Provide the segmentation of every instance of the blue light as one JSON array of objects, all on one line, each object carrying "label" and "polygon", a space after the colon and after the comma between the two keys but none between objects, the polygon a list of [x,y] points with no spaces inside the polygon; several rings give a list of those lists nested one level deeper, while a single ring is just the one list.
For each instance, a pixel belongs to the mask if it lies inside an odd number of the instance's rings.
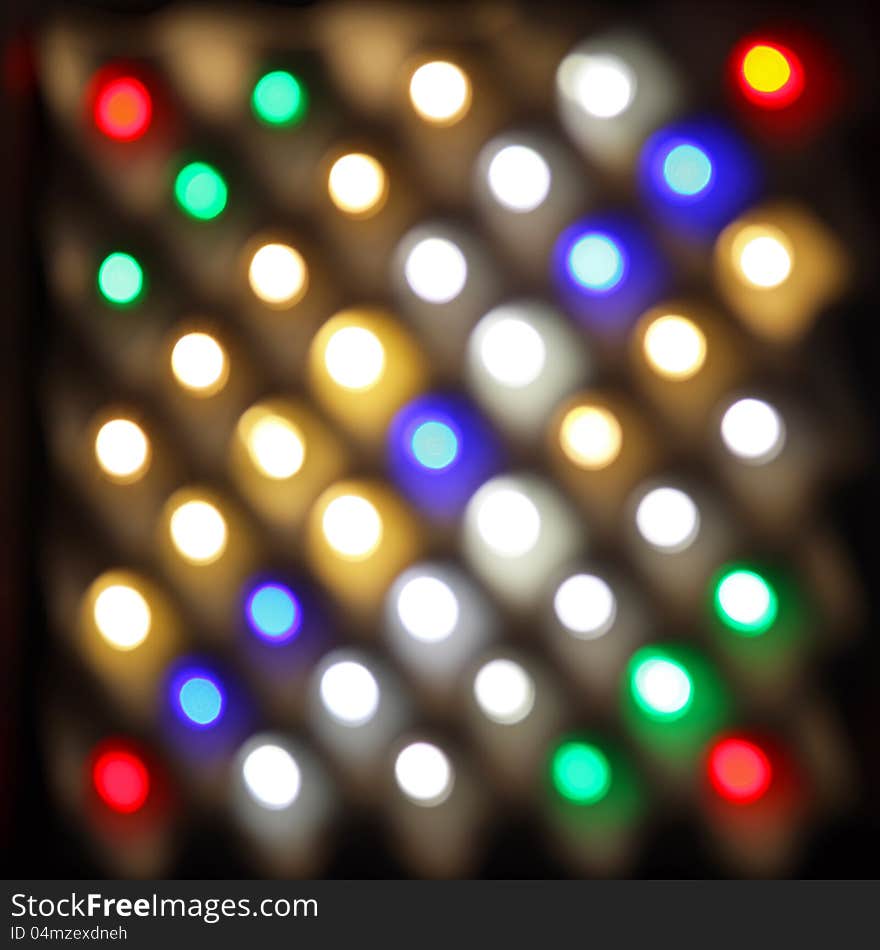
[{"label": "blue light", "polygon": [[417,425],[411,437],[411,448],[416,460],[425,467],[432,470],[442,470],[449,467],[454,461],[458,453],[458,439],[452,428],[446,423],[435,420],[430,420]]},{"label": "blue light", "polygon": [[712,177],[712,163],[705,151],[693,144],[683,143],[670,148],[663,163],[663,176],[669,188],[677,194],[684,196],[698,195],[706,189]]},{"label": "blue light", "polygon": [[223,694],[218,684],[206,674],[186,674],[179,678],[174,688],[178,706],[188,723],[201,728],[214,724],[222,714],[224,702]]},{"label": "blue light", "polygon": [[300,605],[292,591],[286,586],[276,583],[268,583],[258,586],[248,597],[246,605],[246,617],[251,628],[258,636],[271,643],[283,643],[295,636],[301,626],[302,616]]},{"label": "blue light", "polygon": [[609,235],[593,231],[582,236],[573,244],[568,255],[568,268],[575,280],[586,289],[597,292],[606,292],[618,285],[624,276],[625,262],[621,247]]}]

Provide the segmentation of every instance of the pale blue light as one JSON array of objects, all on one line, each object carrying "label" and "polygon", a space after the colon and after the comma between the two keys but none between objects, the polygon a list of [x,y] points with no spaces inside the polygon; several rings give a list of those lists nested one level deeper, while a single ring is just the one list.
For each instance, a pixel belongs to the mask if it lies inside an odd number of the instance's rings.
[{"label": "pale blue light", "polygon": [[213,723],[220,715],[223,704],[223,696],[218,686],[208,678],[200,676],[194,676],[185,680],[179,690],[178,697],[181,710],[190,721],[198,725],[203,726]]},{"label": "pale blue light", "polygon": [[594,232],[583,236],[572,246],[568,258],[568,266],[571,274],[578,283],[589,290],[601,292],[614,288],[623,279],[624,267],[624,259],[620,248],[612,238],[602,233]]},{"label": "pale blue light", "polygon": [[700,194],[708,185],[712,176],[712,163],[707,153],[693,144],[680,144],[670,150],[663,163],[663,176],[668,187],[677,194],[688,197]]},{"label": "pale blue light", "polygon": [[432,420],[420,424],[415,430],[411,438],[411,446],[413,454],[418,462],[425,467],[434,470],[440,470],[448,467],[455,459],[458,453],[458,440],[451,427],[442,422]]}]

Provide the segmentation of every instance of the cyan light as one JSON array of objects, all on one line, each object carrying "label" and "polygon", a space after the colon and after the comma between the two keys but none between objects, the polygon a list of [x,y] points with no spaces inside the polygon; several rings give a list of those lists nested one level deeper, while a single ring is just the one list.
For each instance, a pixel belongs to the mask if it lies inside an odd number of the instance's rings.
[{"label": "cyan light", "polygon": [[179,687],[177,695],[180,710],[189,722],[198,726],[207,726],[216,722],[222,713],[223,705],[223,695],[217,683],[203,675],[192,675],[185,678]]},{"label": "cyan light", "polygon": [[246,606],[246,613],[249,624],[255,633],[268,642],[279,643],[287,641],[297,633],[302,619],[300,606],[293,592],[283,584],[269,583],[257,587],[249,596]]},{"label": "cyan light", "polygon": [[418,462],[426,468],[433,470],[443,470],[453,463],[458,453],[458,439],[452,428],[445,423],[435,420],[429,420],[418,425],[411,436],[411,446],[413,454]]},{"label": "cyan light", "polygon": [[698,195],[706,189],[711,181],[713,170],[711,159],[704,150],[692,144],[682,143],[670,149],[663,163],[663,177],[668,187],[677,194],[688,197]]},{"label": "cyan light", "polygon": [[583,287],[591,291],[604,292],[613,289],[623,278],[625,262],[621,248],[609,235],[597,232],[586,234],[576,241],[569,252],[568,267],[573,278]]}]

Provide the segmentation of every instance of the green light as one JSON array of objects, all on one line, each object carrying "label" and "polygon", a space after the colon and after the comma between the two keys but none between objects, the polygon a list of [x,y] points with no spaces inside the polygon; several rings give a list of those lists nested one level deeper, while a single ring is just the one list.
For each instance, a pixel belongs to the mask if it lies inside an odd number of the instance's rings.
[{"label": "green light", "polygon": [[123,252],[113,252],[107,256],[98,269],[97,281],[100,292],[111,304],[124,305],[132,303],[141,295],[144,284],[143,270],[137,260],[132,256]]},{"label": "green light", "polygon": [[280,126],[297,124],[304,118],[308,103],[308,96],[304,85],[289,72],[279,70],[267,73],[259,79],[254,88],[251,101],[253,110],[258,119],[269,125]]},{"label": "green light", "polygon": [[568,741],[559,746],[553,755],[551,767],[552,781],[559,794],[568,799],[579,804],[588,805],[596,803],[605,797],[611,784],[611,769],[607,758],[603,752],[595,746],[584,742]]},{"label": "green light", "polygon": [[630,662],[629,671],[630,690],[639,708],[651,718],[661,721],[671,721],[681,718],[688,711],[693,699],[694,689],[692,677],[684,665],[659,650],[648,647],[636,652]]},{"label": "green light", "polygon": [[174,185],[175,198],[184,212],[197,219],[208,220],[215,218],[224,210],[227,202],[227,186],[221,175],[211,166],[202,162],[192,162],[181,169],[176,178]]},{"label": "green light", "polygon": [[732,630],[745,636],[757,636],[767,631],[775,622],[778,612],[778,598],[776,592],[766,579],[753,570],[737,568],[725,571],[716,583],[714,593],[714,607],[719,619]]}]

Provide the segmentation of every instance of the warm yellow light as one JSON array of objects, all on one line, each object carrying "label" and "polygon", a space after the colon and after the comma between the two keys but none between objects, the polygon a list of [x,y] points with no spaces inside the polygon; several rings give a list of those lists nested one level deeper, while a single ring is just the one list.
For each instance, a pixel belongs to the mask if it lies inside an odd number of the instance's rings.
[{"label": "warm yellow light", "polygon": [[660,376],[674,380],[686,380],[697,374],[704,364],[706,356],[706,340],[702,330],[692,321],[680,315],[664,315],[652,321],[646,330],[643,341],[643,349],[648,363]]},{"label": "warm yellow light", "polygon": [[210,564],[220,558],[226,547],[228,533],[225,519],[219,510],[211,503],[201,500],[192,500],[183,503],[175,509],[171,515],[169,528],[172,542],[179,554],[188,562],[198,565]]},{"label": "warm yellow light", "polygon": [[471,102],[471,86],[467,75],[455,64],[445,61],[432,61],[420,66],[412,75],[409,88],[409,93],[412,104],[419,116],[429,123],[439,125],[450,125],[460,120],[467,112]]},{"label": "warm yellow light", "polygon": [[331,168],[328,179],[328,188],[331,199],[338,209],[347,214],[357,217],[368,217],[380,210],[387,196],[387,177],[381,164],[373,157],[360,153],[350,153],[338,158]]},{"label": "warm yellow light", "polygon": [[778,91],[788,82],[791,76],[791,66],[784,54],[774,47],[766,45],[756,45],[747,52],[742,63],[743,76],[749,85],[758,92],[771,93]]},{"label": "warm yellow light", "polygon": [[617,418],[606,408],[586,405],[573,408],[565,415],[560,428],[560,443],[565,454],[574,464],[586,469],[599,469],[607,467],[619,456],[622,443],[622,430]]},{"label": "warm yellow light", "polygon": [[298,251],[288,245],[279,243],[268,243],[257,249],[250,262],[248,274],[250,285],[255,295],[264,302],[273,306],[284,307],[292,306],[304,296],[308,283],[308,273],[304,259]]},{"label": "warm yellow light", "polygon": [[335,498],[327,505],[322,518],[322,529],[328,545],[340,556],[348,560],[361,560],[366,558],[377,549],[382,539],[383,527],[381,517],[376,507],[363,496],[348,494]]},{"label": "warm yellow light", "polygon": [[327,342],[324,353],[324,364],[331,378],[340,386],[347,390],[360,391],[370,389],[381,379],[385,366],[385,350],[378,337],[368,329],[356,326],[345,326],[334,332]]},{"label": "warm yellow light", "polygon": [[171,366],[173,374],[180,385],[195,395],[205,397],[210,396],[220,391],[228,380],[229,364],[225,351],[215,338],[204,332],[191,332],[180,337],[174,345],[171,355]]},{"label": "warm yellow light", "polygon": [[132,650],[144,642],[150,632],[151,624],[151,613],[148,603],[142,594],[132,586],[121,584],[112,584],[100,592],[95,599],[93,609],[94,621],[99,633],[108,644],[121,651]]},{"label": "warm yellow light", "polygon": [[263,416],[250,426],[246,438],[248,452],[252,460],[261,473],[272,479],[280,480],[289,478],[299,472],[305,460],[305,444],[303,436],[293,424],[279,415],[268,414]]},{"label": "warm yellow light", "polygon": [[742,229],[735,237],[732,248],[733,262],[737,271],[744,280],[753,287],[764,289],[776,288],[786,281],[791,272],[793,261],[793,252],[789,241],[781,231],[760,225],[750,225]]},{"label": "warm yellow light", "polygon": [[148,438],[139,425],[129,419],[115,418],[103,424],[96,435],[94,449],[97,462],[105,475],[117,483],[126,484],[136,481],[144,475],[149,466],[151,450]]}]

